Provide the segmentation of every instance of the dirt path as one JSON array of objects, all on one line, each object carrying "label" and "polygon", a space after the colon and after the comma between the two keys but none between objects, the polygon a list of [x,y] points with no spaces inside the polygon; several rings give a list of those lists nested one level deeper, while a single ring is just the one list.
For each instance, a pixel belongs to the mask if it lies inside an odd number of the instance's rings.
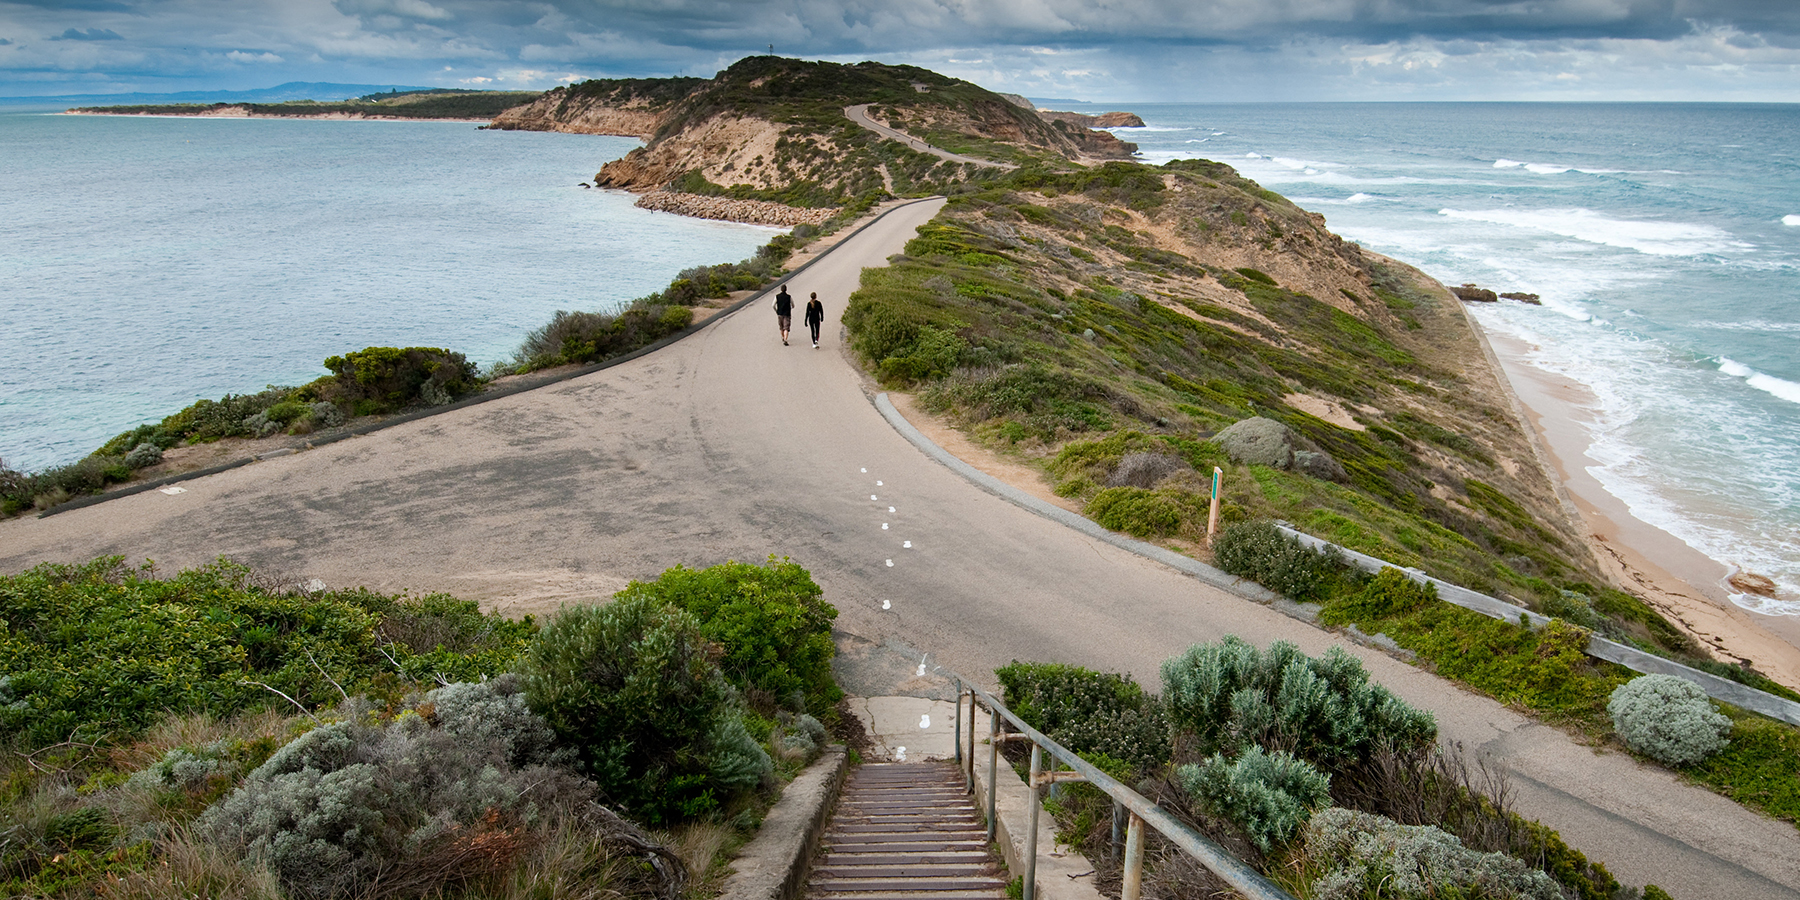
[{"label": "dirt path", "polygon": [[985,160],[962,155],[930,145],[925,142],[885,125],[875,122],[867,113],[872,104],[862,104],[844,108],[844,113],[853,123],[904,144],[914,150],[931,154],[949,161],[1010,170],[1018,168],[1014,164]]},{"label": "dirt path", "polygon": [[652,578],[668,567],[788,556],[810,569],[840,612],[838,628],[866,639],[920,648],[936,663],[979,679],[1012,659],[1059,661],[1132,674],[1154,686],[1161,660],[1231,632],[1260,645],[1283,638],[1314,654],[1342,644],[1405,700],[1435,711],[1443,737],[1492,757],[1513,776],[1519,810],[1552,826],[1632,885],[1655,882],[1682,898],[1800,898],[1800,833],[1622,755],[1581,746],[1559,731],[1419,670],[1040,517],[964,480],[908,443],[882,418],[841,345],[839,316],[865,265],[882,265],[942,204],[932,200],[898,208],[790,281],[796,299],[817,290],[827,310],[824,349],[781,344],[765,297],[668,348],[591,375],[184,483],[182,493],[146,492],[46,518],[0,521],[0,572],[115,553],[172,571],[224,555],[270,572],[385,590],[446,591],[514,613],[553,611],[562,601],[599,601],[631,579]]}]

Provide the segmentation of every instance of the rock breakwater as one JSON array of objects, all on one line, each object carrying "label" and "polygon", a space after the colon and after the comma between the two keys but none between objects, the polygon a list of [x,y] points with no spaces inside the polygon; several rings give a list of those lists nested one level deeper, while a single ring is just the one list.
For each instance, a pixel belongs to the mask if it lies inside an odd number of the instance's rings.
[{"label": "rock breakwater", "polygon": [[663,190],[643,194],[634,204],[639,208],[668,212],[692,217],[788,227],[804,224],[820,225],[839,212],[836,208],[802,208],[769,201],[745,200]]}]

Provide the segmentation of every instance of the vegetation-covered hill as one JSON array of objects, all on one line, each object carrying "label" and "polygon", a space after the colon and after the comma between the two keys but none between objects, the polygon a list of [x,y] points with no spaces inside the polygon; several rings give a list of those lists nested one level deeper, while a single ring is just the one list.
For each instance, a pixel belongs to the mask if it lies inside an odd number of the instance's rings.
[{"label": "vegetation-covered hill", "polygon": [[867,62],[849,65],[762,56],[745,58],[708,81],[694,78],[592,81],[550,91],[534,104],[500,115],[490,127],[631,134],[647,139],[647,145],[603,167],[595,184],[644,191],[667,187],[690,193],[778,201],[800,206],[841,206],[878,192],[913,195],[943,190],[952,184],[993,177],[997,170],[947,161],[874,134],[845,118],[845,107],[873,103],[872,113],[942,148],[1000,162],[1036,161],[1064,169],[1083,157],[1128,157],[1135,148],[1105,133],[1050,119],[979,86],[915,67]]}]

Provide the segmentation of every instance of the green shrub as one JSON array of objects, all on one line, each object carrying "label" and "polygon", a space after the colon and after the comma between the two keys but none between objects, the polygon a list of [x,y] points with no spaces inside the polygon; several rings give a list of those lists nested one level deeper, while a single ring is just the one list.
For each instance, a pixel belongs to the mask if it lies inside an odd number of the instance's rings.
[{"label": "green shrub", "polygon": [[1084,757],[1098,754],[1124,762],[1141,775],[1155,774],[1166,764],[1170,756],[1169,722],[1157,697],[1147,694],[1128,676],[1097,672],[1072,665],[1013,662],[994,671],[1003,689],[1003,702],[1028,724]]},{"label": "green shrub", "polygon": [[[394,680],[395,661],[413,682],[438,677],[474,679],[511,669],[536,625],[482,614],[474,603],[440,595],[417,598],[354,590],[295,595],[259,587],[247,568],[224,561],[162,579],[126,568],[115,556],[79,566],[43,565],[0,581],[0,735],[32,747],[73,739],[93,743],[130,736],[168,712],[203,712],[216,716],[286,702],[256,681],[311,707],[340,699],[332,680],[357,693]],[[418,649],[383,635],[405,619],[442,636],[438,643]]]},{"label": "green shrub", "polygon": [[1370,683],[1360,661],[1335,646],[1321,659],[1309,658],[1290,643],[1277,640],[1265,653],[1233,635],[1218,643],[1197,645],[1162,664],[1163,698],[1175,727],[1192,733],[1201,752],[1229,752],[1251,745],[1292,752],[1332,771],[1385,748],[1403,751],[1427,745],[1437,733],[1432,715],[1412,708],[1383,687]]},{"label": "green shrub", "polygon": [[1499,900],[1562,900],[1564,894],[1552,877],[1502,852],[1484,853],[1466,848],[1456,837],[1434,826],[1405,826],[1383,817],[1335,807],[1317,812],[1306,826],[1301,854],[1307,867],[1319,870],[1308,895],[1317,900],[1377,900],[1381,898],[1491,898]]},{"label": "green shrub", "polygon": [[1408,614],[1438,600],[1435,584],[1415,581],[1396,568],[1388,566],[1366,582],[1358,592],[1333,600],[1322,612],[1320,620],[1326,624],[1342,624],[1373,620]]},{"label": "green shrub", "polygon": [[1698,763],[1724,748],[1732,727],[1730,720],[1717,712],[1703,688],[1677,676],[1652,674],[1636,678],[1614,689],[1606,708],[1622,741],[1630,748],[1669,765],[1682,766]]},{"label": "green shrub", "polygon": [[522,668],[529,704],[578,755],[582,766],[607,801],[628,808],[642,821],[655,826],[703,815],[718,807],[751,771],[770,772],[768,755],[741,737],[742,723],[730,724],[742,715],[737,696],[713,661],[716,651],[693,614],[667,605],[646,593],[627,593],[607,606],[567,608],[542,630]]},{"label": "green shrub", "polygon": [[688,307],[640,300],[616,314],[557,311],[549,322],[530,333],[515,354],[517,364],[527,369],[574,363],[595,363],[623,355],[677,333],[691,325],[694,313]]},{"label": "green shrub", "polygon": [[1283,751],[1267,752],[1253,745],[1231,759],[1217,753],[1198,765],[1183,765],[1176,774],[1183,788],[1211,813],[1229,820],[1243,830],[1264,853],[1286,843],[1307,821],[1314,809],[1330,803],[1330,778],[1309,763]]},{"label": "green shrub", "polygon": [[318,385],[317,389],[326,399],[360,408],[374,408],[384,412],[419,405],[433,406],[446,404],[475,391],[479,386],[479,373],[463,354],[444,349],[417,347],[405,348],[369,347],[359,351],[327,358],[323,365],[333,373],[333,380]]},{"label": "green shrub", "polygon": [[1177,533],[1194,517],[1203,513],[1204,508],[1192,492],[1169,489],[1148,490],[1137,487],[1112,487],[1100,491],[1086,506],[1085,513],[1104,527],[1142,538],[1165,537]]},{"label": "green shrub", "polygon": [[698,620],[702,634],[725,650],[718,663],[729,681],[745,691],[759,691],[781,704],[797,693],[803,695],[805,707],[820,715],[833,708],[842,695],[831,673],[831,661],[836,652],[830,629],[838,611],[822,598],[822,590],[799,564],[770,557],[764,566],[730,562],[698,570],[676,566],[649,583],[632,582],[618,597],[647,597],[692,613]]},{"label": "green shrub", "polygon": [[1230,525],[1220,530],[1214,541],[1214,561],[1219,568],[1231,574],[1247,578],[1295,600],[1316,602],[1326,599],[1337,585],[1352,577],[1340,554],[1334,550],[1317,550],[1301,545],[1298,540],[1279,531],[1273,524],[1265,522],[1249,522]]}]

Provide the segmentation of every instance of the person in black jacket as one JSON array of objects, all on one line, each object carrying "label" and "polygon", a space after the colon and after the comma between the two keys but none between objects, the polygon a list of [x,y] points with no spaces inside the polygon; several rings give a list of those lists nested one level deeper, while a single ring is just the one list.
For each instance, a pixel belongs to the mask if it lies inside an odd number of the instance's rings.
[{"label": "person in black jacket", "polygon": [[774,300],[774,309],[777,315],[780,334],[784,346],[789,344],[788,336],[790,332],[793,303],[792,299],[787,290],[787,284],[782,284]]},{"label": "person in black jacket", "polygon": [[816,292],[812,292],[805,308],[804,321],[810,330],[814,349],[818,349],[820,333],[823,317],[823,310],[822,303],[818,300]]}]

